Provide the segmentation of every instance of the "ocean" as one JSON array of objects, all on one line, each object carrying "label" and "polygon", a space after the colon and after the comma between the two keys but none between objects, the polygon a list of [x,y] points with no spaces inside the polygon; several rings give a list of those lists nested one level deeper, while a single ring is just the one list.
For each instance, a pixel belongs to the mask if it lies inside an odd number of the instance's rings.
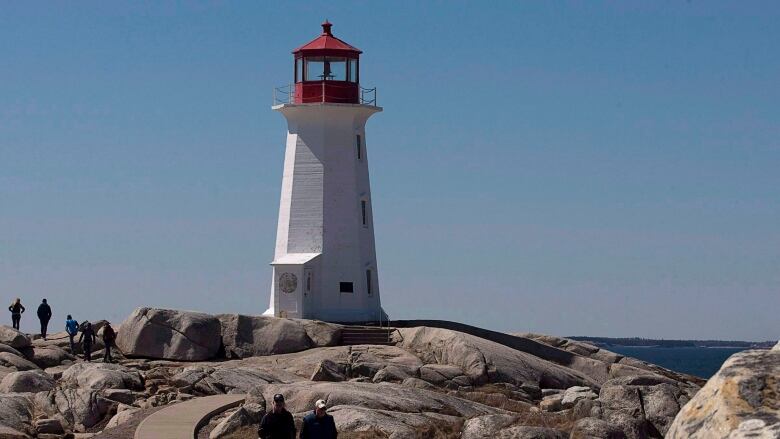
[{"label": "ocean", "polygon": [[634,347],[612,346],[605,349],[624,355],[632,357],[655,364],[672,370],[697,376],[708,379],[718,371],[725,360],[735,353],[746,349],[744,348],[718,348],[696,347]]}]

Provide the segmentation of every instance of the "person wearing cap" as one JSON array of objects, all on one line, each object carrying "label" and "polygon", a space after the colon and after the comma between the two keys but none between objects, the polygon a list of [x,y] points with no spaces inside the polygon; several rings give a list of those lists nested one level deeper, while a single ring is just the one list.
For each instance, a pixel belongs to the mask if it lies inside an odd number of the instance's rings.
[{"label": "person wearing cap", "polygon": [[272,410],[265,415],[262,419],[258,431],[258,437],[262,439],[295,439],[296,428],[293,417],[285,408],[285,402],[283,394],[276,394],[273,398],[273,405]]},{"label": "person wearing cap", "polygon": [[333,417],[326,412],[327,405],[325,401],[321,399],[316,401],[314,411],[304,417],[300,435],[300,439],[337,439],[337,431]]}]

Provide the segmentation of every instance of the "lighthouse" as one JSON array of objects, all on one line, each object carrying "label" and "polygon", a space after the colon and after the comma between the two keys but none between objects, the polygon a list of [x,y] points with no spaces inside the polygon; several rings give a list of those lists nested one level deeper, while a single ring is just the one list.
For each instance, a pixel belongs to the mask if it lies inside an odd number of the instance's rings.
[{"label": "lighthouse", "polygon": [[332,25],[326,21],[319,36],[310,42],[294,50],[294,84],[275,89],[273,110],[280,112],[286,119],[287,131],[281,191],[269,308],[264,314],[280,317],[315,319],[334,322],[380,322],[387,318],[381,307],[374,233],[365,126],[370,116],[383,110],[376,104],[376,90],[360,87],[360,50],[335,37],[331,31]]}]

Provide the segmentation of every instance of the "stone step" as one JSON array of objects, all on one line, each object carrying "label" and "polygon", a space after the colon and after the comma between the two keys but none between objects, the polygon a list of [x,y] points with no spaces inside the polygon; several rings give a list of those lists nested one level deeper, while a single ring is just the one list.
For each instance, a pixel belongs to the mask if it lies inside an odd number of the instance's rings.
[{"label": "stone step", "polygon": [[364,327],[350,327],[342,329],[341,338],[341,345],[391,345],[395,344],[390,341],[391,335],[394,329],[388,328]]}]

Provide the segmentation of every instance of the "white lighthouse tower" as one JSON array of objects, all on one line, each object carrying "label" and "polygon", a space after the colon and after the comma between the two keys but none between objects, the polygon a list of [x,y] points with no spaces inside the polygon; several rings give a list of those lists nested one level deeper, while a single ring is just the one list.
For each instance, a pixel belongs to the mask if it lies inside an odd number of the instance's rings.
[{"label": "white lighthouse tower", "polygon": [[382,109],[376,105],[375,89],[368,90],[360,87],[359,58],[361,51],[333,36],[330,23],[326,21],[319,37],[294,51],[294,83],[279,95],[280,89],[276,90],[273,109],[285,116],[288,125],[277,233],[269,309],[264,314],[282,317],[316,319],[335,322],[368,322],[381,321],[387,317],[381,307],[375,244],[365,127],[368,118]]}]

